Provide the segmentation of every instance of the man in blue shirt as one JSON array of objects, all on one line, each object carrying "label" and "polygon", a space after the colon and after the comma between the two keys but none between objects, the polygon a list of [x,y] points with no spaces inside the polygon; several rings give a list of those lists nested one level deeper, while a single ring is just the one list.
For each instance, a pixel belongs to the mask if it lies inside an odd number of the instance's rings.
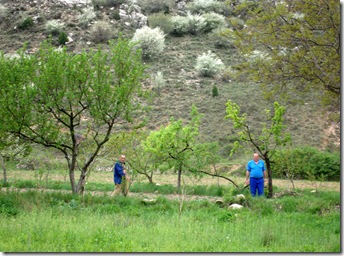
[{"label": "man in blue shirt", "polygon": [[128,194],[129,184],[129,178],[126,171],[125,166],[124,168],[126,158],[125,155],[121,155],[119,158],[119,159],[114,166],[114,171],[113,169],[114,175],[114,179],[115,189],[113,193],[113,195],[117,195],[121,193],[125,196]]},{"label": "man in blue shirt", "polygon": [[253,160],[250,160],[247,165],[246,178],[246,185],[250,184],[250,190],[252,197],[256,196],[256,192],[258,191],[258,196],[263,196],[264,194],[264,178],[266,178],[266,172],[265,165],[263,161],[259,159],[259,157],[258,153],[254,153],[253,156]]}]

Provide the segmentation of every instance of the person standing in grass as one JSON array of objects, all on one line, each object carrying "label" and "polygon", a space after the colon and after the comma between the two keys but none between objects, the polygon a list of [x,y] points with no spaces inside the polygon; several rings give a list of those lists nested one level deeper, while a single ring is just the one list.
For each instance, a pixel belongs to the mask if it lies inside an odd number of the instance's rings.
[{"label": "person standing in grass", "polygon": [[125,196],[127,196],[129,188],[129,182],[130,180],[128,174],[127,176],[127,171],[125,167],[125,162],[126,158],[125,155],[121,155],[119,158],[119,160],[115,163],[113,173],[114,171],[114,180],[115,188],[112,194],[113,195],[117,195],[121,193]]},{"label": "person standing in grass", "polygon": [[257,192],[258,192],[258,196],[264,196],[264,179],[266,179],[266,173],[265,164],[261,159],[260,161],[258,153],[254,153],[253,156],[253,160],[250,160],[247,165],[246,178],[246,185],[250,184],[250,191],[252,196],[255,197]]}]

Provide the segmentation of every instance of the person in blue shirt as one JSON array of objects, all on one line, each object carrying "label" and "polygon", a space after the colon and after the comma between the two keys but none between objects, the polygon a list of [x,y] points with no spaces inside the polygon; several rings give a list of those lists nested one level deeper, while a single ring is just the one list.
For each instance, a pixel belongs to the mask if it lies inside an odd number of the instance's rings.
[{"label": "person in blue shirt", "polygon": [[258,153],[254,153],[253,156],[253,160],[250,160],[247,165],[246,178],[246,185],[250,184],[250,191],[252,196],[255,197],[258,191],[258,196],[264,196],[264,179],[266,179],[266,172],[265,165],[263,161],[259,159],[259,157]]},{"label": "person in blue shirt", "polygon": [[114,180],[115,188],[113,193],[111,194],[116,195],[117,195],[121,193],[125,196],[127,196],[129,187],[129,177],[127,174],[127,172],[125,166],[124,167],[126,158],[125,155],[121,155],[119,158],[119,160],[115,163],[113,171],[114,173]]}]

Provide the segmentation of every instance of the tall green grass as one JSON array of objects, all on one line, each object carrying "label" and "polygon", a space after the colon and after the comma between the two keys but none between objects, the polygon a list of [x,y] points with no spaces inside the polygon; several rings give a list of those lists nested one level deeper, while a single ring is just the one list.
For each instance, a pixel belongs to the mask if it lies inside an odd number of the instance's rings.
[{"label": "tall green grass", "polygon": [[271,199],[257,198],[249,200],[248,206],[241,210],[232,211],[205,200],[189,201],[168,200],[163,196],[158,197],[155,203],[146,205],[141,199],[128,197],[90,196],[81,197],[70,194],[30,191],[25,193],[11,192],[0,192],[0,248],[5,252],[336,252],[340,252],[340,213],[336,206],[340,204],[340,194],[331,192],[313,194],[306,192],[302,196]]}]

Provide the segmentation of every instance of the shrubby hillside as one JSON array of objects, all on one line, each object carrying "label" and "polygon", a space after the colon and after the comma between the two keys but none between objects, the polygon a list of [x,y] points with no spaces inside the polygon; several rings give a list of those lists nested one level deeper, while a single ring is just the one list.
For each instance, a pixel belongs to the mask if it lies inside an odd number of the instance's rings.
[{"label": "shrubby hillside", "polygon": [[[75,0],[27,1],[5,0],[0,3],[0,50],[9,56],[14,55],[18,49],[26,45],[28,54],[36,52],[42,41],[50,38],[56,47],[67,47],[68,51],[76,53],[88,48],[107,47],[108,40],[117,39],[120,34],[129,39],[139,37],[138,42],[143,51],[143,60],[147,65],[145,82],[141,85],[156,94],[151,103],[151,108],[147,115],[149,119],[146,129],[154,130],[168,123],[171,117],[188,119],[192,104],[196,105],[200,113],[204,115],[200,127],[201,141],[219,141],[224,156],[228,155],[235,132],[229,120],[224,120],[226,103],[229,99],[237,103],[248,116],[257,123],[261,122],[264,115],[264,109],[272,107],[273,99],[268,100],[264,98],[259,85],[252,82],[245,82],[239,77],[232,77],[231,66],[241,61],[242,55],[233,45],[230,38],[226,36],[225,30],[232,29],[227,19],[233,16],[233,5],[237,1],[174,1],[148,0],[140,1],[118,0],[97,0],[89,1]],[[324,111],[318,98],[310,94],[300,100],[299,95],[295,94],[294,101],[290,99],[280,103],[287,108],[285,117],[287,131],[291,133],[293,145],[298,146],[305,145],[322,149],[339,149],[339,124],[328,120],[329,113]],[[155,41],[143,40],[141,35],[147,35],[147,31],[137,36],[137,32],[146,26],[156,34]]]}]

